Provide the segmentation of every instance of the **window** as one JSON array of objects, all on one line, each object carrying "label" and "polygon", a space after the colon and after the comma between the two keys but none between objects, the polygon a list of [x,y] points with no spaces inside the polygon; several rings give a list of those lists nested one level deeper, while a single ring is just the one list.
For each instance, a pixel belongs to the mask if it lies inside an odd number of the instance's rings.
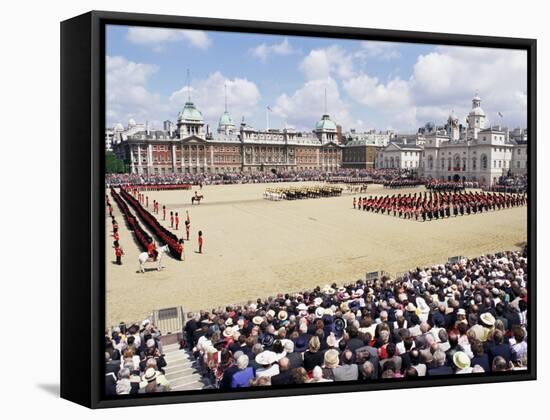
[{"label": "window", "polygon": [[481,167],[484,171],[485,170],[488,168],[488,164],[487,157],[486,155],[482,155],[481,158]]}]

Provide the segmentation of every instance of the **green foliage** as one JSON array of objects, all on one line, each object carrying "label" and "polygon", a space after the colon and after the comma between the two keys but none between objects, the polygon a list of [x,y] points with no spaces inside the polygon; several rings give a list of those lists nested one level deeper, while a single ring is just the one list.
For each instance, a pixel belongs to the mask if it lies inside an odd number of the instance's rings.
[{"label": "green foliage", "polygon": [[128,172],[128,167],[123,160],[117,158],[112,151],[106,151],[105,156],[105,173],[124,173]]}]

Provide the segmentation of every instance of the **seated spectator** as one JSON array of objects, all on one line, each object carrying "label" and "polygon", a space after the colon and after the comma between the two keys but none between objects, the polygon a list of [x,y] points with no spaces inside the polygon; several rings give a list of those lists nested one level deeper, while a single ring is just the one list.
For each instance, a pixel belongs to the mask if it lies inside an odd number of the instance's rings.
[{"label": "seated spectator", "polygon": [[493,334],[493,342],[488,344],[487,351],[489,358],[491,364],[495,357],[499,356],[503,357],[507,364],[510,362],[512,354],[511,353],[511,349],[509,345],[504,343],[504,334],[499,330],[495,330]]},{"label": "seated spectator", "polygon": [[461,351],[456,351],[453,356],[453,364],[455,368],[455,374],[467,374],[472,373],[473,370],[471,366],[471,361],[467,354]]},{"label": "seated spectator", "polygon": [[444,352],[437,350],[433,355],[433,362],[432,367],[429,368],[427,372],[427,376],[452,375],[454,373],[452,368],[446,364],[446,356]]},{"label": "seated spectator", "polygon": [[249,357],[243,354],[237,360],[237,366],[238,370],[232,375],[231,388],[239,388],[246,387],[250,386],[250,382],[254,379],[255,375],[254,369],[248,366],[249,362]]},{"label": "seated spectator", "polygon": [[270,377],[279,374],[279,366],[275,362],[277,358],[276,354],[273,351],[265,350],[256,356],[256,361],[260,367],[256,371],[256,376],[259,377],[263,376]]},{"label": "seated spectator", "polygon": [[290,360],[286,357],[284,357],[279,360],[279,374],[271,376],[271,385],[287,385],[293,383],[293,372],[295,369],[290,369]]},{"label": "seated spectator", "polygon": [[511,360],[516,367],[522,367],[527,366],[527,343],[525,340],[525,332],[522,328],[518,326],[514,326],[512,330],[513,334],[513,339],[510,340],[511,350]]},{"label": "seated spectator", "polygon": [[508,370],[509,370],[509,366],[505,359],[501,356],[497,356],[493,359],[492,368],[492,372],[504,372]]},{"label": "seated spectator", "polygon": [[414,349],[409,352],[410,362],[411,362],[410,367],[414,368],[417,372],[417,375],[423,377],[421,376],[426,376],[427,371],[427,367],[425,363],[421,363],[419,350],[415,349]]},{"label": "seated spectator", "polygon": [[348,349],[343,352],[342,357],[342,365],[339,366],[333,369],[334,381],[352,381],[357,380],[359,376],[358,367],[353,361],[353,355],[352,351]]},{"label": "seated spectator", "polygon": [[162,385],[157,382],[157,377],[158,373],[155,369],[151,367],[146,370],[143,377],[144,385],[139,389],[138,393],[153,393],[166,392],[170,390],[168,385]]},{"label": "seated spectator", "polygon": [[401,371],[402,359],[400,356],[396,355],[396,347],[394,343],[389,343],[386,347],[386,352],[387,358],[379,361],[381,370],[385,369],[384,368],[384,364],[388,362],[390,362],[394,363],[395,369],[395,370],[400,372]]},{"label": "seated spectator", "polygon": [[321,367],[317,366],[313,369],[312,374],[312,378],[307,381],[309,383],[331,382],[333,382],[333,380],[331,379],[327,379],[323,377],[323,371]]},{"label": "seated spectator", "polygon": [[322,366],[324,359],[324,355],[322,351],[320,351],[320,342],[318,336],[313,336],[310,341],[308,350],[303,354],[304,365],[303,365],[307,372],[311,372],[315,366]]}]

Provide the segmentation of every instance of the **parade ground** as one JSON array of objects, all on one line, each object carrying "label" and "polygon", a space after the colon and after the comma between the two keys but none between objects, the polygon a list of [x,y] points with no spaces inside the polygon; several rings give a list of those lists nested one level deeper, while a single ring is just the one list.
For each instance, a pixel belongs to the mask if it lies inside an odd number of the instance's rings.
[{"label": "parade ground", "polygon": [[[185,237],[185,211],[189,211],[191,222],[190,241],[185,241],[185,261],[177,261],[168,254],[163,259],[164,270],[158,272],[150,262],[147,273],[138,273],[138,246],[122,217],[117,204],[113,203],[114,214],[120,224],[120,243],[125,253],[122,266],[115,265],[110,221],[107,217],[106,282],[106,325],[138,321],[153,310],[182,305],[187,310],[206,309],[266,297],[281,292],[295,292],[335,282],[339,284],[365,277],[366,272],[382,270],[394,274],[422,265],[445,263],[449,257],[461,255],[469,258],[498,251],[519,249],[527,242],[527,206],[492,212],[426,222],[417,222],[390,216],[354,210],[352,206],[353,195],[344,194],[340,197],[285,201],[269,201],[262,198],[267,187],[295,186],[299,183],[279,184],[216,185],[203,187],[199,192],[204,198],[200,205],[191,205],[191,197],[198,188],[190,190],[143,192],[149,196],[149,209],[152,213],[152,201],[157,200],[167,208],[167,220],[162,222],[162,209],[156,218],[169,228],[169,211],[179,212],[180,221],[178,237]],[[379,185],[370,185],[367,195],[392,194],[426,191],[424,187],[388,190]],[[203,255],[197,253],[197,231],[202,229],[204,237]]]}]

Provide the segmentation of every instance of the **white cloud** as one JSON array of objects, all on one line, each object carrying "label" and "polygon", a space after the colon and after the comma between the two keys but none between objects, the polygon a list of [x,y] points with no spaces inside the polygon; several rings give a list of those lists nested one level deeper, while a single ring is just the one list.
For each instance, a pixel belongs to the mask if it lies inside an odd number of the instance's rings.
[{"label": "white cloud", "polygon": [[129,27],[127,34],[127,39],[131,42],[137,44],[151,46],[157,51],[161,51],[165,43],[184,42],[191,46],[201,49],[206,49],[211,45],[211,41],[206,32],[198,30],[187,30],[160,28],[136,27]]},{"label": "white cloud", "polygon": [[298,53],[300,51],[294,48],[290,43],[286,37],[279,43],[270,45],[263,43],[251,49],[250,53],[258,58],[263,62],[266,62],[271,55],[277,55],[286,56]]},{"label": "white cloud", "polygon": [[[261,97],[259,90],[255,83],[244,78],[236,78],[230,79],[223,75],[220,71],[209,74],[208,78],[192,82],[191,94],[192,100],[203,115],[211,124],[216,124],[217,120],[224,110],[224,85],[227,85],[227,93],[228,109],[233,118],[234,122],[237,123],[241,116],[250,116],[257,105]],[[188,98],[189,88],[185,86],[171,94],[169,99],[172,115],[181,109]]]},{"label": "white cloud", "polygon": [[397,78],[392,80],[385,84],[379,82],[378,78],[370,76],[366,74],[361,75],[344,81],[344,88],[349,96],[359,103],[373,107],[382,108],[393,110],[396,108],[409,106],[411,101],[408,82]]},{"label": "white cloud", "polygon": [[300,68],[304,73],[307,80],[316,80],[325,79],[329,77],[336,76],[342,78],[350,78],[353,74],[353,59],[352,55],[347,53],[344,49],[336,45],[325,48],[311,50],[309,54],[301,61]]},{"label": "white cloud", "polygon": [[356,54],[357,57],[363,58],[367,58],[371,57],[378,58],[384,60],[392,60],[400,58],[401,54],[396,47],[396,43],[391,42],[373,41],[362,41],[361,44],[361,48]]},{"label": "white cloud", "polygon": [[331,78],[321,79],[308,81],[291,95],[283,94],[276,99],[275,104],[272,108],[274,113],[282,118],[289,124],[299,129],[310,131],[314,128],[315,122],[319,120],[324,111],[325,91],[325,87],[327,92],[327,110],[333,121],[346,127],[357,126],[357,121],[351,117],[348,106],[341,97],[336,81]]},{"label": "white cloud", "polygon": [[482,99],[482,106],[491,121],[496,122],[498,111],[506,115],[502,123],[512,125],[525,124],[524,117],[526,113],[527,64],[526,53],[522,51],[465,47],[438,47],[435,52],[419,56],[413,70],[411,89],[415,103],[420,106],[438,106],[449,110],[454,108],[462,121],[466,114],[458,114],[457,108],[469,107],[472,97],[476,91]]},{"label": "white cloud", "polygon": [[476,91],[482,97],[482,105],[490,122],[499,122],[498,112],[502,112],[504,116],[503,123],[512,126],[525,124],[526,106],[526,58],[524,52],[517,51],[463,47],[438,47],[435,51],[418,56],[409,79],[394,78],[384,83],[375,77],[362,72],[342,81],[346,94],[359,104],[365,105],[378,113],[394,126],[401,126],[409,130],[414,125],[419,126],[430,120],[440,125],[445,122],[452,109],[464,124],[471,105],[471,99]]},{"label": "white cloud", "polygon": [[163,109],[159,95],[148,90],[147,86],[149,78],[159,70],[158,66],[150,64],[133,62],[121,56],[106,56],[106,89],[107,115],[108,123],[118,122],[125,123],[127,119],[132,118],[141,121],[152,119],[156,112]]}]

